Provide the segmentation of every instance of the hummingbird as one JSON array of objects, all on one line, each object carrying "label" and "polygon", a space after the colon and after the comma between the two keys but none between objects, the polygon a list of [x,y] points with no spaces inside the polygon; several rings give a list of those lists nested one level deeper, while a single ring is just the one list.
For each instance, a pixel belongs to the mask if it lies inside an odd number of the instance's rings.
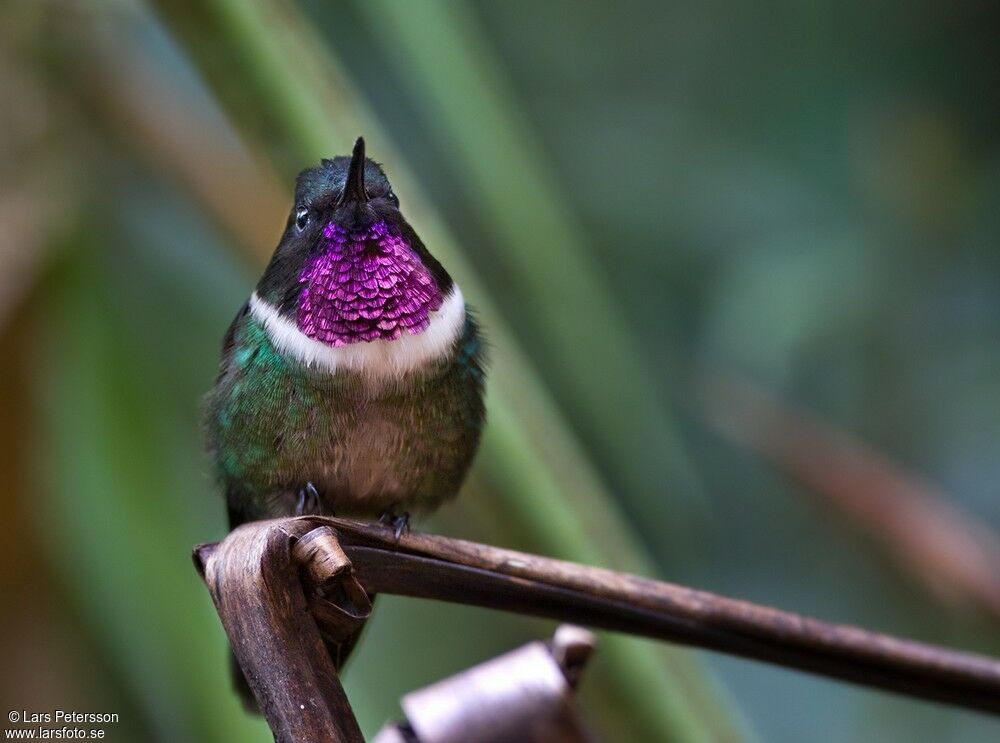
[{"label": "hummingbird", "polygon": [[397,538],[409,524],[410,512],[427,512],[457,494],[476,451],[484,423],[485,343],[459,286],[425,246],[400,211],[400,203],[380,165],[365,157],[365,141],[358,137],[351,156],[338,156],[302,171],[297,178],[294,204],[277,247],[256,287],[224,335],[219,372],[205,404],[208,446],[227,504],[231,529],[247,521],[303,514],[338,515],[380,520],[394,528]]}]

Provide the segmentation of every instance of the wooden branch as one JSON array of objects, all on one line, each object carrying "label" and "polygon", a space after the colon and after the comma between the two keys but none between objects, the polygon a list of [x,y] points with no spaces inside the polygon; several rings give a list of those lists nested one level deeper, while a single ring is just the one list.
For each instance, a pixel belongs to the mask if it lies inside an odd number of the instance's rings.
[{"label": "wooden branch", "polygon": [[[714,650],[920,698],[1000,714],[1000,660],[902,639],[845,625],[837,625],[664,582],[430,534],[406,533],[397,544],[390,530],[380,525],[341,519],[309,516],[271,523],[302,533],[325,525],[335,533],[360,586],[368,593],[389,593],[492,608],[629,633]],[[310,580],[321,583],[333,575],[320,571]]]},{"label": "wooden branch", "polygon": [[500,741],[516,741],[520,743],[586,743],[592,740],[580,717],[572,692],[588,659],[594,650],[595,638],[586,629],[562,624],[549,642],[533,642],[403,696],[401,704],[406,720],[404,724],[390,723],[373,739],[372,743],[482,743]]},{"label": "wooden branch", "polygon": [[[195,562],[210,591],[238,661],[278,743],[321,740],[336,743],[363,743],[363,738],[323,640],[348,639],[357,633],[370,611],[369,600],[350,574],[350,565],[330,527],[301,519],[250,523],[233,531],[222,543],[195,548]],[[313,603],[328,590],[336,598],[324,600],[322,615],[310,611]],[[323,621],[323,636],[316,622]],[[303,586],[309,587],[309,600]]]}]

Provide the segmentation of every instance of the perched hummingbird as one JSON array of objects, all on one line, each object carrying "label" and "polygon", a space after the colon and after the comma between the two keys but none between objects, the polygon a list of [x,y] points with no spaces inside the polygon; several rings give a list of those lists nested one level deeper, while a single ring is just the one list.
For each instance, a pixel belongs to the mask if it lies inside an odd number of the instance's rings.
[{"label": "perched hummingbird", "polygon": [[351,156],[335,157],[299,174],[293,206],[284,233],[260,281],[224,336],[220,369],[206,406],[209,449],[226,496],[231,528],[246,521],[300,514],[332,514],[381,519],[400,531],[408,524],[409,512],[431,509],[457,493],[477,448],[483,423],[484,345],[460,289],[402,216],[397,198],[380,166],[365,157],[364,140],[358,137]]}]

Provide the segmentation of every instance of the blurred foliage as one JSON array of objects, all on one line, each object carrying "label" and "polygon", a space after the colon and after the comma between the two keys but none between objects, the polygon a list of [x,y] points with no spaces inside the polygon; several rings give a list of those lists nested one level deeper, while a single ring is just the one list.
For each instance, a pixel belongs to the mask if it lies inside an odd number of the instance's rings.
[{"label": "blurred foliage", "polygon": [[[1,694],[12,709],[63,705],[122,714],[118,740],[267,740],[266,726],[242,712],[229,690],[224,637],[187,557],[191,545],[223,534],[223,513],[201,452],[197,400],[213,379],[220,337],[277,238],[295,170],[365,134],[425,239],[483,311],[495,356],[488,437],[464,499],[431,523],[454,534],[637,570],[790,609],[985,652],[1000,653],[1000,633],[990,620],[940,606],[897,573],[876,545],[746,454],[721,443],[686,406],[689,361],[742,370],[938,483],[979,520],[1000,528],[995,442],[1000,435],[1000,188],[995,11],[979,3],[679,3],[477,3],[159,2],[165,21],[133,2],[22,1],[0,7],[0,179],[0,348],[10,363],[0,378],[7,497],[3,502],[3,600]],[[996,721],[707,654],[715,680],[687,655],[605,635],[582,701],[608,739],[985,740],[1000,736]],[[396,598],[382,603],[345,680],[366,731],[395,715],[399,694],[547,631],[546,623]]]}]

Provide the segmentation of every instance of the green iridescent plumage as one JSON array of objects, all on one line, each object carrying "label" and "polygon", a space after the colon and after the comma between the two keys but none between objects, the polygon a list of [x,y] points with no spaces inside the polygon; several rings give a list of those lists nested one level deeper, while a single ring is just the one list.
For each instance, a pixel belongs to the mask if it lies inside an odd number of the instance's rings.
[{"label": "green iridescent plumage", "polygon": [[481,342],[470,318],[450,357],[429,365],[426,369],[373,390],[371,383],[355,371],[331,375],[309,368],[277,351],[261,325],[247,312],[242,312],[231,329],[232,344],[224,356],[219,378],[207,401],[209,440],[219,476],[225,488],[235,522],[293,513],[301,487],[311,481],[323,496],[326,509],[345,515],[377,516],[393,508],[416,509],[431,507],[456,494],[473,456],[483,420]]}]

